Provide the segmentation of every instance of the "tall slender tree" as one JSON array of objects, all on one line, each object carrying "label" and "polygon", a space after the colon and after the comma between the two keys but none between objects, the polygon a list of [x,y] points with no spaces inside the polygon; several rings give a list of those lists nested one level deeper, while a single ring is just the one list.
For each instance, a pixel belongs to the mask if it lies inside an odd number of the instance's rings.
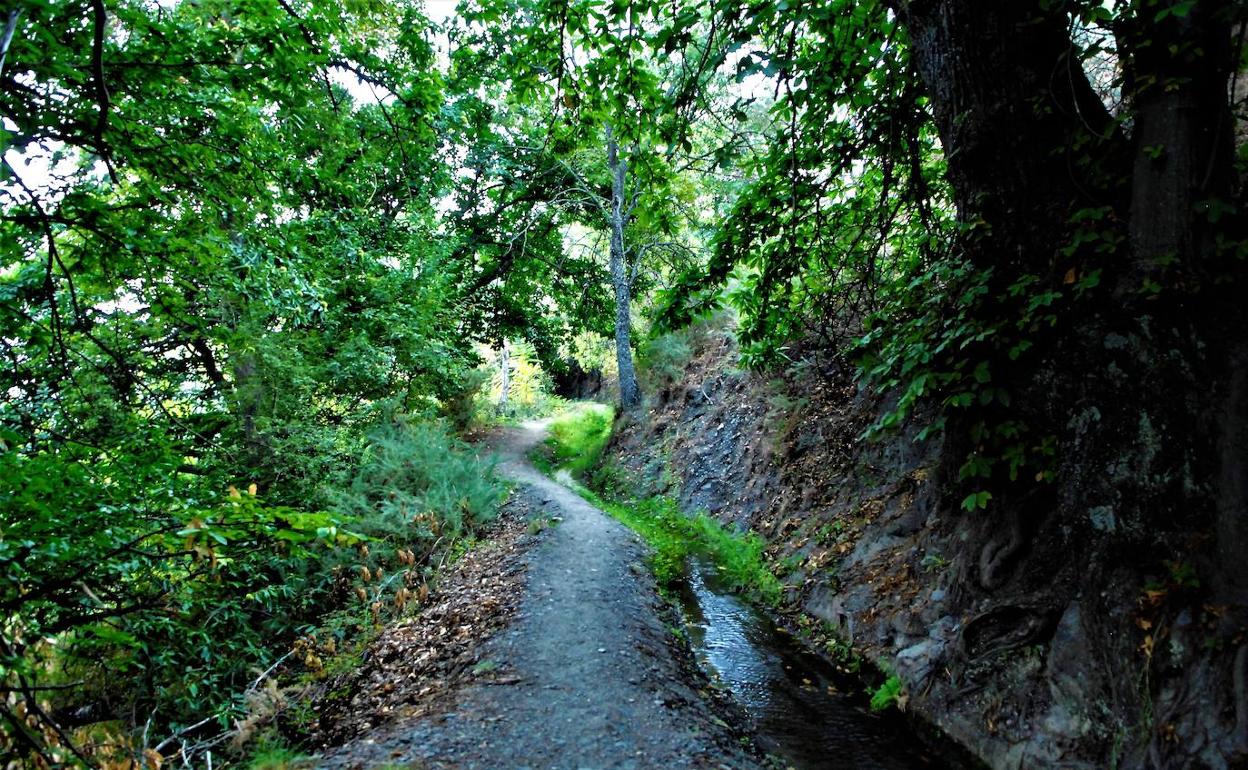
[{"label": "tall slender tree", "polygon": [[631,410],[641,402],[641,395],[633,359],[631,327],[634,271],[630,260],[626,234],[637,197],[628,195],[628,161],[620,155],[618,141],[610,125],[606,125],[605,133],[607,164],[611,179],[609,268],[615,303],[614,333],[619,382],[619,398],[622,409]]}]

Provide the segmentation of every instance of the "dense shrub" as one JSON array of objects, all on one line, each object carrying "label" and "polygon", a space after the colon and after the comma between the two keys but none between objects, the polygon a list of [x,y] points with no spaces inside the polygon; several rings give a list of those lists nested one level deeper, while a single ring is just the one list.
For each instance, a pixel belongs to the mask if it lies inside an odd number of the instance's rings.
[{"label": "dense shrub", "polygon": [[[0,511],[0,601],[7,615],[0,650],[0,730],[8,749],[35,748],[53,758],[69,758],[67,742],[50,730],[50,716],[79,713],[118,718],[140,713],[157,730],[170,730],[215,714],[223,727],[245,712],[244,690],[329,614],[354,606],[367,624],[405,607],[426,578],[428,557],[491,519],[505,491],[489,466],[448,435],[441,423],[396,423],[375,431],[344,488],[326,491],[332,510],[308,511],[266,503],[256,489],[194,492],[159,452],[90,467],[50,455],[0,454],[0,474],[9,482]],[[323,663],[306,649],[297,661],[315,674]],[[94,751],[84,734],[75,741],[83,752]]]},{"label": "dense shrub", "polygon": [[465,433],[479,417],[482,402],[489,392],[490,374],[487,368],[483,366],[473,369],[464,370],[457,386],[441,403],[441,413],[451,424],[457,433]]},{"label": "dense shrub", "polygon": [[463,444],[449,437],[446,431],[436,423],[399,423],[379,429],[373,434],[365,456],[350,486],[336,496],[336,508],[356,520],[367,523],[364,531],[372,539],[382,539],[398,535],[410,539],[414,521],[420,529],[420,534],[428,539],[457,534],[480,525],[492,518],[504,492],[504,486],[492,476],[492,466],[476,456]]},{"label": "dense shrub", "polygon": [[689,338],[691,334],[690,328],[665,334],[644,341],[638,354],[638,368],[646,392],[653,392],[669,385],[680,378],[692,355],[692,348]]}]

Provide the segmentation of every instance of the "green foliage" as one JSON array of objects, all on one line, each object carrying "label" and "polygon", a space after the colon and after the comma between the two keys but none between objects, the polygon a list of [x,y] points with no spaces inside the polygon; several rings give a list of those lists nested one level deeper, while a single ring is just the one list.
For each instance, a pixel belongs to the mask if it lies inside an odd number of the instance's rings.
[{"label": "green foliage", "polygon": [[289,747],[272,737],[269,737],[251,751],[246,766],[248,770],[301,770],[312,767],[314,760]]},{"label": "green foliage", "polygon": [[677,501],[668,497],[653,497],[640,500],[610,501],[593,496],[592,501],[642,536],[653,549],[648,562],[660,584],[669,584],[683,577],[688,556],[697,554],[710,559],[727,588],[771,607],[779,603],[782,591],[782,584],[771,572],[763,555],[765,543],[759,535],[726,527],[705,513],[689,516],[681,512]]},{"label": "green foliage", "polygon": [[598,334],[585,332],[574,336],[567,346],[565,357],[575,362],[586,372],[600,372],[605,379],[618,378],[617,364],[613,342]]},{"label": "green foliage", "polygon": [[[918,17],[884,2],[838,1],[817,6],[711,3],[688,12],[698,21],[750,39],[750,51],[738,59],[738,78],[765,77],[776,94],[762,116],[740,104],[727,111],[737,123],[767,137],[754,152],[733,159],[747,181],[732,189],[730,211],[714,235],[711,258],[683,272],[659,297],[657,327],[671,331],[729,304],[741,315],[742,362],[753,367],[782,365],[795,341],[838,364],[859,360],[861,382],[888,404],[867,433],[872,437],[909,423],[919,403],[935,406],[920,439],[957,425],[956,445],[970,447],[960,474],[967,511],[984,509],[995,492],[1054,480],[1061,421],[1020,402],[1019,393],[1031,384],[1023,372],[1084,331],[1080,322],[1138,302],[1163,301],[1138,313],[1151,318],[1166,298],[1204,295],[1241,274],[1247,244],[1240,229],[1225,226],[1233,184],[1211,172],[1203,182],[1223,192],[1195,204],[1188,253],[1149,254],[1145,271],[1129,240],[1131,186],[1147,190],[1150,181],[1124,173],[1131,154],[1156,167],[1177,148],[1131,143],[1144,118],[1138,114],[1163,85],[1167,93],[1194,85],[1171,68],[1175,60],[1210,62],[1230,50],[1229,23],[1244,16],[1240,6],[1165,2],[1038,4],[1033,20],[1070,28],[1071,86],[1080,88],[1089,108],[1073,125],[1066,147],[1019,146],[1006,150],[1039,166],[1067,156],[1074,187],[1035,233],[1025,218],[1012,218],[1012,196],[990,189],[955,189],[936,124],[940,109],[959,110],[940,129],[999,118],[951,105],[913,54],[908,26]],[[1018,94],[1018,110],[1035,108],[1037,120],[1057,113],[1060,92]],[[1224,93],[1233,64],[1205,72],[1210,93]],[[1209,104],[1209,122],[1229,120],[1213,99]],[[1161,40],[1170,40],[1168,56],[1140,56],[1140,51],[1162,50]],[[1027,198],[1029,179],[1018,179],[1014,196]],[[1145,63],[1157,71],[1144,77],[1131,68]]]},{"label": "green foliage", "polygon": [[457,433],[463,434],[482,419],[483,409],[483,401],[488,397],[491,374],[488,366],[484,364],[476,368],[464,372],[459,384],[452,394],[442,400],[440,411]]},{"label": "green foliage", "polygon": [[737,189],[730,212],[716,232],[710,264],[687,271],[660,299],[659,327],[676,328],[715,310],[725,299],[741,314],[742,359],[749,365],[769,365],[784,359],[784,347],[800,337],[815,337],[828,346],[844,345],[864,316],[880,308],[880,286],[914,274],[944,250],[944,229],[953,219],[942,177],[944,164],[898,22],[885,3],[840,0],[825,7],[781,10],[774,3],[750,2],[748,14],[718,4],[709,10],[716,23],[742,26],[736,33],[756,41],[755,49],[738,63],[738,78],[761,75],[774,78],[776,98],[761,116],[734,109],[736,119],[770,139],[740,161],[750,181]]},{"label": "green foliage", "polygon": [[680,379],[692,355],[692,348],[685,329],[680,331],[664,334],[646,340],[639,351],[638,366],[646,391],[654,391],[667,386]]},{"label": "green foliage", "polygon": [[725,526],[708,515],[700,513],[693,517],[696,534],[697,552],[707,554],[716,565],[717,573],[730,589],[744,593],[765,604],[774,606],[780,602],[783,586],[771,570],[764,555],[766,541],[758,534]]},{"label": "green foliage", "polygon": [[897,675],[893,674],[888,676],[886,680],[871,692],[870,705],[871,710],[875,712],[884,711],[898,704],[902,693],[903,683]]},{"label": "green foliage", "polygon": [[[956,424],[968,452],[960,471],[964,509],[981,511],[1012,482],[1052,481],[1058,468],[1056,426],[1027,420],[1013,388],[1041,347],[1108,296],[1118,305],[1183,297],[1183,313],[1229,285],[1248,250],[1228,187],[1196,203],[1198,255],[1164,254],[1146,266],[1130,252],[1126,161],[1158,168],[1178,150],[1130,137],[1140,104],[1188,85],[1166,74],[1169,61],[1200,62],[1185,30],[1209,23],[1199,2],[1040,4],[1036,12],[1071,20],[1071,61],[1111,58],[1103,93],[1123,102],[1100,141],[1122,143],[1122,163],[1109,182],[1070,162],[1081,202],[1051,229],[1060,236],[1025,267],[1013,248],[981,249],[1006,229],[976,216],[975,190],[960,190],[955,209],[927,90],[901,13],[885,2],[672,4],[473,0],[446,27],[453,48],[444,62],[417,2],[79,2],[21,2],[0,88],[0,393],[0,604],[7,624],[0,638],[0,740],[51,766],[76,761],[68,740],[36,713],[98,700],[122,731],[167,731],[214,714],[224,723],[244,709],[241,692],[297,638],[316,629],[344,640],[396,607],[432,552],[461,553],[502,494],[488,467],[429,420],[442,417],[460,432],[497,400],[478,352],[516,340],[510,417],[544,414],[551,406],[548,379],[568,357],[610,369],[611,303],[601,237],[614,212],[603,145],[609,129],[627,166],[631,309],[657,309],[659,333],[732,304],[746,365],[781,364],[798,337],[858,362],[862,381],[894,399],[867,435],[901,429],[924,401],[939,408],[920,439]],[[656,572],[669,579],[689,553],[711,553],[729,581],[772,602],[780,588],[762,567],[761,540],[679,512],[669,500],[603,502],[656,543]],[[611,411],[587,407],[556,421],[548,461],[585,477],[611,433]],[[686,332],[654,338],[639,351],[642,373],[657,388],[678,378],[697,340]],[[1244,12],[1228,5],[1218,28],[1238,29]],[[790,413],[794,404],[775,398],[768,414]],[[37,725],[16,717],[19,702]]]},{"label": "green foliage", "polygon": [[400,538],[406,542],[420,536],[432,542],[440,537],[453,537],[480,527],[491,519],[505,494],[505,487],[493,477],[493,468],[465,446],[449,438],[445,430],[437,424],[400,422],[375,431],[355,476],[347,488],[333,495],[336,509],[352,517],[370,523],[366,534],[372,539]]},{"label": "green foliage", "polygon": [[441,412],[458,421],[473,395],[474,337],[463,329],[494,308],[474,283],[477,272],[446,237],[437,205],[451,185],[441,154],[446,132],[443,75],[437,71],[427,20],[406,0],[360,4],[253,2],[241,10],[218,2],[159,4],[123,0],[108,4],[24,3],[6,61],[0,103],[6,122],[0,178],[0,351],[10,363],[0,375],[0,474],[0,600],[7,620],[0,660],[7,696],[0,705],[3,741],[53,764],[73,757],[73,747],[45,721],[31,734],[11,709],[73,706],[96,697],[125,730],[165,731],[215,714],[225,722],[242,709],[241,692],[305,630],[351,602],[364,602],[363,623],[394,603],[430,551],[458,541],[491,516],[501,490],[484,466],[424,419]]},{"label": "green foliage", "polygon": [[1089,273],[1066,291],[1045,289],[1037,276],[1023,276],[997,294],[993,287],[993,270],[978,270],[965,261],[945,259],[889,295],[885,308],[866,321],[867,333],[856,341],[860,378],[877,390],[899,394],[893,407],[883,410],[865,434],[872,438],[903,425],[920,401],[938,396],[942,412],[917,435],[920,440],[942,431],[951,414],[979,415],[966,420],[976,449],[966,457],[959,476],[971,490],[961,505],[967,512],[986,508],[993,496],[983,486],[1021,479],[1042,481],[1054,478],[1054,438],[1034,435],[1030,426],[1012,417],[1013,398],[1001,368],[1017,365],[1046,330],[1055,326],[1066,305],[1096,287],[1100,272]]},{"label": "green foliage", "polygon": [[[251,490],[198,501],[177,497],[180,487],[146,488],[146,510],[108,503],[107,477],[125,470],[113,465],[62,475],[54,497],[45,460],[59,470],[58,459],[7,452],[0,459],[6,477],[16,482],[4,511],[14,515],[0,535],[0,555],[6,579],[0,587],[0,603],[12,608],[2,660],[8,683],[17,675],[46,686],[82,679],[79,695],[104,698],[114,709],[156,714],[164,723],[187,723],[205,712],[239,717],[246,704],[235,697],[298,636],[350,601],[367,608],[337,634],[342,638],[376,620],[377,606],[403,608],[405,591],[440,544],[455,540],[491,519],[505,491],[484,463],[435,424],[398,424],[375,432],[349,486],[325,494],[336,501],[333,512],[312,512],[266,503]],[[121,501],[154,470],[139,465],[115,493]],[[117,690],[118,681],[132,683],[132,690]]]},{"label": "green foliage", "polygon": [[675,501],[664,497],[654,497],[632,502],[618,502],[595,500],[607,512],[643,537],[652,550],[647,562],[660,585],[668,585],[684,577],[687,558],[694,552],[693,531]]},{"label": "green foliage", "polygon": [[[305,567],[361,540],[345,517],[265,504],[251,492],[188,498],[162,467],[136,464],[125,454],[122,462],[66,470],[55,455],[24,456],[9,450],[0,459],[12,487],[4,502],[5,520],[0,542],[4,578],[0,598],[10,618],[2,662],[8,686],[15,675],[37,682],[60,683],[81,675],[119,708],[130,698],[147,714],[156,702],[168,718],[192,716],[210,698],[228,702],[231,692],[255,676],[249,668],[274,657],[268,645],[324,601],[328,578]],[[116,677],[140,677],[151,681],[151,691],[116,692]]]},{"label": "green foliage", "polygon": [[[524,337],[533,344],[546,370],[558,374],[557,351],[575,346],[578,334],[609,335],[616,316],[607,264],[608,234],[614,218],[624,224],[619,256],[631,295],[644,309],[647,291],[673,270],[698,262],[715,219],[703,202],[723,192],[700,175],[739,141],[709,120],[696,129],[688,115],[713,108],[709,94],[722,92],[727,79],[714,68],[725,46],[741,44],[724,35],[698,41],[679,27],[697,16],[675,6],[652,2],[621,4],[477,0],[464,4],[450,31],[460,44],[451,55],[451,130],[470,150],[455,194],[462,215],[456,228],[459,246],[480,268],[479,287],[492,309],[481,317],[495,339]],[[615,202],[607,156],[608,134],[622,162],[622,200]],[[699,67],[672,55],[650,56],[661,39],[664,46],[687,45]]]},{"label": "green foliage", "polygon": [[[860,379],[875,391],[896,396],[866,433],[872,438],[905,424],[917,404],[935,399],[945,408],[919,436],[923,439],[943,429],[949,410],[982,411],[988,405],[1008,413],[1010,394],[993,368],[1024,355],[1039,330],[1053,323],[1061,295],[1034,276],[1002,289],[990,289],[993,270],[978,268],[956,255],[955,246],[975,229],[956,224],[942,156],[905,40],[885,3],[842,3],[826,12],[783,13],[758,3],[746,28],[762,42],[760,53],[741,62],[742,73],[764,72],[778,78],[778,98],[760,128],[773,138],[766,151],[742,162],[753,172],[716,235],[710,264],[687,271],[660,299],[657,328],[668,331],[707,316],[726,301],[741,315],[742,362],[755,368],[783,363],[788,345],[799,339],[816,342],[824,355],[858,360]],[[1046,436],[1030,436],[1023,423],[991,414],[974,424],[976,452],[963,475],[977,509],[988,504],[987,483],[1052,474],[1052,444]],[[1112,248],[1121,238],[1089,216],[1084,243]],[[1068,293],[1079,296],[1095,287],[1100,275],[1093,270],[1079,277]],[[1014,316],[1000,308],[1023,310]]]},{"label": "green foliage", "polygon": [[549,434],[544,444],[544,451],[536,457],[549,469],[567,469],[575,478],[581,478],[596,465],[611,435],[614,423],[614,409],[610,405],[587,402],[583,402],[572,406],[551,421],[548,428]]},{"label": "green foliage", "polygon": [[541,418],[554,414],[564,406],[564,401],[554,394],[551,376],[542,365],[535,348],[530,342],[509,343],[508,360],[508,392],[505,406],[502,400],[502,390],[501,351],[493,351],[480,370],[488,379],[488,386],[479,392],[475,406],[478,421],[484,423],[496,422],[515,423]]}]

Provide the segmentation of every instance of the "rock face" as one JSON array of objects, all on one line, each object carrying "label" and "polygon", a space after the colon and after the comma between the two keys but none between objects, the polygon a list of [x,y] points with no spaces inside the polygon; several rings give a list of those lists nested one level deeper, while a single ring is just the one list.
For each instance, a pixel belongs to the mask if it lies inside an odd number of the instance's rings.
[{"label": "rock face", "polygon": [[[1042,506],[968,513],[940,487],[942,448],[938,441],[916,442],[923,415],[894,437],[868,444],[859,438],[885,404],[858,391],[849,372],[790,372],[778,380],[738,371],[733,336],[727,330],[705,329],[691,335],[694,353],[681,379],[653,389],[645,414],[620,428],[607,457],[607,469],[644,494],[675,494],[687,510],[704,510],[722,521],[753,529],[769,540],[768,554],[787,583],[786,610],[813,628],[833,634],[904,680],[909,708],[993,768],[1244,767],[1247,718],[1248,635],[1232,623],[1233,609],[1218,605],[1195,570],[1212,536],[1177,518],[1173,531],[1149,533],[1167,548],[1138,549],[1122,530],[1132,513],[1090,506],[1080,522]],[[1163,439],[1145,440],[1143,424],[1137,454],[1150,452]],[[1090,426],[1096,422],[1094,405],[1079,413]]]},{"label": "rock face", "polygon": [[552,376],[554,393],[561,397],[571,399],[590,399],[600,397],[604,392],[604,388],[611,384],[604,381],[603,372],[599,370],[585,371],[576,360],[566,360],[563,369],[555,371]]}]

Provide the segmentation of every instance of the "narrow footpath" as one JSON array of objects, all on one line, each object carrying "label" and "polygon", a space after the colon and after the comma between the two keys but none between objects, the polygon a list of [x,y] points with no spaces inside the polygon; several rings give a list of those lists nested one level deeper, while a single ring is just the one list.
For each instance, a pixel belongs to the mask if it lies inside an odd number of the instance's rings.
[{"label": "narrow footpath", "polygon": [[672,647],[653,580],[642,562],[645,547],[631,531],[536,469],[525,456],[544,436],[544,425],[535,423],[498,432],[493,442],[503,474],[523,486],[517,493],[531,495],[545,515],[559,520],[527,554],[527,581],[519,609],[509,626],[487,642],[481,656],[509,673],[504,683],[472,683],[459,692],[445,712],[381,726],[366,735],[323,756],[318,766],[329,768],[395,767],[484,769],[520,768],[724,768],[732,770],[761,767],[712,707]]}]

